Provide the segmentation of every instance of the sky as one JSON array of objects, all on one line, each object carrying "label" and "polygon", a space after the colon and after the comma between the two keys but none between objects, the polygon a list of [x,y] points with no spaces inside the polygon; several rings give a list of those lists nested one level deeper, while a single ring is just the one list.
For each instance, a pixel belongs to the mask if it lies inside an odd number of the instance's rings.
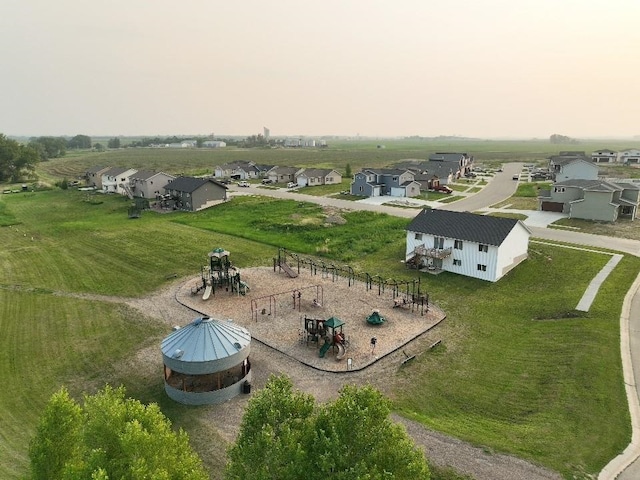
[{"label": "sky", "polygon": [[412,136],[453,135],[486,138],[545,138],[554,133],[576,137],[627,137],[640,135],[640,0],[246,0],[240,1],[176,0],[0,0],[0,134],[29,136],[50,135],[130,136],[181,135],[253,135],[268,127],[272,136]]}]

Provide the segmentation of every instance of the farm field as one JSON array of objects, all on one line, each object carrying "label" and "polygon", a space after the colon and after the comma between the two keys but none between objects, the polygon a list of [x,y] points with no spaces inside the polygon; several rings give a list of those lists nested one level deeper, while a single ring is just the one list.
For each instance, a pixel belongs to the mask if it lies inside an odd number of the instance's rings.
[{"label": "farm field", "polygon": [[[128,199],[115,196],[89,195],[71,189],[0,196],[0,265],[4,274],[0,283],[1,313],[0,377],[8,387],[0,391],[0,430],[1,478],[21,478],[27,470],[27,445],[42,405],[62,383],[75,395],[96,390],[106,382],[125,385],[132,396],[157,403],[176,425],[186,428],[215,478],[219,478],[224,442],[213,427],[198,421],[200,409],[191,409],[169,402],[161,388],[162,379],[142,375],[133,367],[138,353],[159,344],[167,326],[156,318],[141,316],[124,304],[123,299],[149,296],[171,282],[197,274],[211,248],[227,246],[237,266],[268,266],[278,247],[340,263],[387,278],[410,279],[418,275],[402,266],[406,220],[368,212],[329,212],[313,204],[254,197],[239,198],[204,212],[161,214],[145,212],[139,220],[127,219]],[[590,280],[606,262],[609,256],[532,242],[528,260],[495,285],[446,273],[424,279],[430,297],[449,315],[438,330],[443,346],[399,370],[395,375],[380,380],[380,386],[392,399],[399,412],[430,427],[497,451],[512,453],[560,472],[565,476],[583,478],[595,473],[629,443],[630,429],[619,358],[619,314],[623,296],[640,268],[640,259],[626,256],[606,281],[588,315],[577,315],[574,308]],[[328,214],[344,217],[345,225],[325,224]],[[196,440],[207,438],[207,447]]]}]

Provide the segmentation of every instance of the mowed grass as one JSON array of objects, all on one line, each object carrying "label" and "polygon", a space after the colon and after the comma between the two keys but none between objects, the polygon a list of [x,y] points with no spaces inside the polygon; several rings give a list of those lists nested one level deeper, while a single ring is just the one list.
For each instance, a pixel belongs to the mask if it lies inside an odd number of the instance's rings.
[{"label": "mowed grass", "polygon": [[[166,277],[196,275],[210,250],[221,245],[231,251],[235,265],[268,265],[278,246],[323,258],[330,263],[345,263],[383,278],[414,278],[417,274],[403,266],[406,220],[368,212],[343,214],[346,225],[325,226],[325,211],[313,204],[253,197],[240,198],[196,214],[177,213],[164,215],[145,212],[139,220],[127,219],[128,200],[115,196],[97,196],[103,203],[91,202],[79,191],[57,191],[2,197],[5,213],[16,218],[17,225],[0,228],[2,278],[0,292],[3,297],[0,320],[6,347],[1,355],[5,383],[14,387],[0,392],[0,408],[9,420],[0,424],[0,452],[12,460],[2,478],[18,478],[27,470],[26,447],[37,418],[37,411],[60,384],[70,384],[74,393],[95,389],[104,381],[125,383],[131,394],[145,401],[156,401],[178,426],[184,426],[195,440],[214,439],[201,448],[214,478],[219,478],[222,442],[198,418],[198,410],[175,405],[164,396],[161,377],[121,367],[141,349],[159,342],[167,328],[115,304],[69,297],[76,293],[127,296],[145,295],[170,281]],[[626,256],[604,285],[590,313],[582,318],[570,316],[587,284],[606,262],[609,256],[532,243],[531,258],[495,285],[450,274],[421,278],[431,298],[449,314],[440,329],[443,346],[420,356],[389,379],[397,409],[425,424],[495,450],[511,452],[570,475],[585,472],[594,473],[627,444],[630,432],[619,357],[619,317],[622,298],[640,268],[640,260]],[[17,404],[28,395],[24,407]]]},{"label": "mowed grass", "polygon": [[23,478],[28,464],[27,447],[37,421],[50,395],[64,383],[76,397],[86,390],[92,392],[94,386],[102,386],[106,378],[123,380],[127,373],[113,369],[117,364],[140,348],[148,345],[150,339],[158,338],[159,325],[139,319],[132,311],[115,304],[61,297],[38,291],[31,291],[5,287],[0,290],[0,382],[3,387],[0,391],[0,475],[2,479]]},{"label": "mowed grass", "polygon": [[[480,284],[470,279],[448,278],[445,289],[461,296],[455,302],[448,296],[445,306],[448,315],[442,346],[418,357],[417,361],[402,369],[395,388],[395,404],[405,415],[461,438],[546,465],[570,478],[583,478],[584,473],[595,474],[630,441],[630,428],[620,363],[619,340],[620,306],[627,289],[638,273],[639,261],[634,257],[625,257],[605,283],[588,315],[573,311],[589,281],[608,260],[608,256],[555,247],[530,245],[530,260],[495,285]],[[432,281],[431,292],[435,302],[444,297]]]}]

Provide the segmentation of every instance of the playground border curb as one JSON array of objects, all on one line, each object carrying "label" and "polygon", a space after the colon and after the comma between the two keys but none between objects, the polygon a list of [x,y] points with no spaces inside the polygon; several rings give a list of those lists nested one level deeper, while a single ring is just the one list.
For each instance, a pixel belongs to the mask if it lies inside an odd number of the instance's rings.
[{"label": "playground border curb", "polygon": [[[429,332],[447,318],[446,313],[443,318],[436,323],[425,330],[411,337],[407,341],[367,364],[363,366],[349,370],[327,370],[314,365],[312,365],[281,350],[257,338],[252,335],[251,339],[261,344],[294,360],[301,364],[320,372],[340,374],[346,374],[363,371],[383,359],[398,351],[421,336]],[[201,316],[207,316],[207,314],[196,309],[188,305],[178,297],[179,288],[174,293],[174,297],[177,303]]]}]

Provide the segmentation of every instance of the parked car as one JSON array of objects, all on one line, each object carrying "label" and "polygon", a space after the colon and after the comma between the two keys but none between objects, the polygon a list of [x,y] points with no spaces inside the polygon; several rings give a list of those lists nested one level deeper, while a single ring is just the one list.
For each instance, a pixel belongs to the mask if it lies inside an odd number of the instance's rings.
[{"label": "parked car", "polygon": [[240,181],[239,183],[238,181],[238,186],[241,187],[250,187],[250,186],[249,182],[245,181]]},{"label": "parked car", "polygon": [[433,187],[432,190],[443,193],[451,194],[453,191],[451,188],[445,185],[440,185]]},{"label": "parked car", "polygon": [[262,184],[270,184],[274,183],[273,180],[269,179],[263,179],[262,182]]},{"label": "parked car", "polygon": [[537,180],[544,180],[549,179],[551,178],[551,174],[547,172],[534,172],[531,174],[531,178]]},{"label": "parked car", "polygon": [[465,177],[470,178],[475,178],[477,175],[475,173],[471,172],[466,172],[464,175]]},{"label": "parked car", "polygon": [[294,188],[298,186],[298,184],[294,182],[288,182],[287,187],[288,188]]},{"label": "parked car", "polygon": [[512,177],[513,180],[519,180],[520,176],[519,174],[514,174]]}]

